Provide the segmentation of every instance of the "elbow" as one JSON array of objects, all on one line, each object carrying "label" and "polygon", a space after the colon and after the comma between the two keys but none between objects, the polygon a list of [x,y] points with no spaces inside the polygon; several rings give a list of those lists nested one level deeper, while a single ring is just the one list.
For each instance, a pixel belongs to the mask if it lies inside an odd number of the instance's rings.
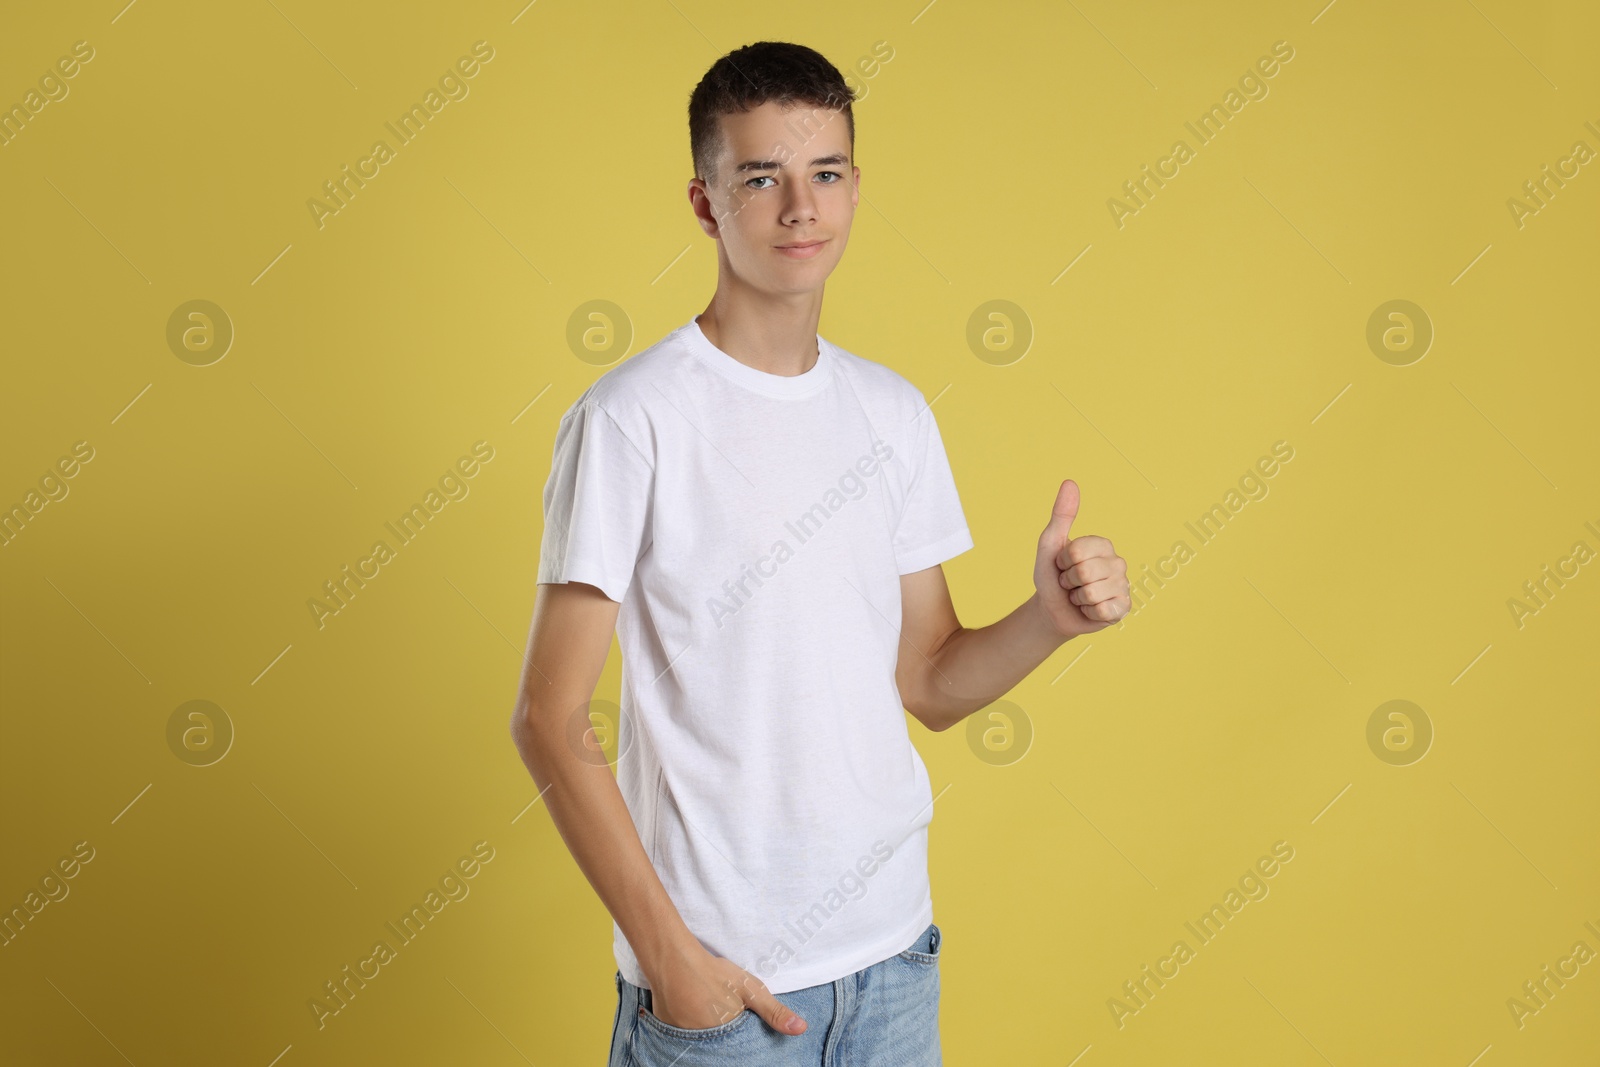
[{"label": "elbow", "polygon": [[904,710],[929,731],[940,732],[950,725],[943,721],[929,701],[926,689],[921,683],[922,679],[902,675],[896,678],[896,688]]},{"label": "elbow", "polygon": [[928,708],[919,702],[912,701],[905,705],[906,711],[922,725],[931,732],[942,732],[951,726],[953,721],[942,719],[937,716]]},{"label": "elbow", "polygon": [[512,716],[508,728],[512,743],[522,763],[541,792],[550,785],[559,769],[559,761],[550,757],[551,750],[536,720],[522,707]]},{"label": "elbow", "polygon": [[509,721],[508,730],[514,745],[520,752],[526,751],[536,736],[533,707],[526,702],[519,702]]}]

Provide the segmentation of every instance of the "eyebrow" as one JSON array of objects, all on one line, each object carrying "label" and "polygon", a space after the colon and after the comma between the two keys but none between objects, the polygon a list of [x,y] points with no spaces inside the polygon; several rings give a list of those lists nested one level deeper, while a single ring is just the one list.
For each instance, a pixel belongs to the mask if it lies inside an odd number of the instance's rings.
[{"label": "eyebrow", "polygon": [[[780,164],[770,160],[751,160],[739,164],[734,170],[735,174],[758,170],[775,169],[781,169]],[[849,157],[843,154],[835,154],[829,156],[821,157],[811,160],[809,167],[828,166],[842,166],[849,163]]]}]

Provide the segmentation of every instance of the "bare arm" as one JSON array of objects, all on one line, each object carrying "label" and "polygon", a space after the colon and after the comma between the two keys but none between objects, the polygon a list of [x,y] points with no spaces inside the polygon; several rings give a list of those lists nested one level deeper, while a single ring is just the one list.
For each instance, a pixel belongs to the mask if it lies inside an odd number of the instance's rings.
[{"label": "bare arm", "polygon": [[956,724],[972,712],[998,700],[1049,657],[1068,638],[1060,634],[1039,606],[1037,593],[999,621],[978,629],[963,628],[957,618],[941,566],[901,576],[903,622],[896,676],[905,709],[931,730],[940,731]]},{"label": "bare arm", "polygon": [[653,992],[653,1014],[672,1025],[703,1029],[716,1025],[748,1006],[779,1029],[795,1014],[767,991],[764,985],[730,961],[710,955],[686,926],[647,856],[613,774],[603,756],[570,742],[590,727],[586,711],[607,658],[619,607],[594,586],[577,582],[539,585],[517,702],[510,726],[511,735],[569,851],[634,950]]},{"label": "bare arm", "polygon": [[940,566],[901,576],[903,618],[896,677],[905,708],[933,731],[943,730],[1004,695],[1069,638],[1098,631],[1126,616],[1131,604],[1126,562],[1107,538],[1091,535],[1071,538],[1070,531],[1081,501],[1078,486],[1070,479],[1061,483],[1049,523],[1039,538],[1034,567],[1034,594],[1004,618],[978,630],[960,626]]},{"label": "bare arm", "polygon": [[588,728],[587,709],[607,657],[619,605],[588,584],[540,584],[511,731],[516,747],[534,780],[567,847],[632,946],[647,974],[659,967],[661,959],[695,942],[649,862],[609,765],[601,758],[583,759],[568,743],[578,732],[572,721],[577,717],[583,730]]}]

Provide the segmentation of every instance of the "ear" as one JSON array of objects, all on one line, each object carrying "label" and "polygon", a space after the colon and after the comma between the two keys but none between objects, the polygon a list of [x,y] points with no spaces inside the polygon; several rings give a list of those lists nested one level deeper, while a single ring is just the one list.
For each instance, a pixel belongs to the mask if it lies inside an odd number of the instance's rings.
[{"label": "ear", "polygon": [[707,235],[715,239],[720,235],[720,223],[713,208],[705,181],[696,176],[689,181],[686,192],[691,204],[691,208],[696,220]]}]

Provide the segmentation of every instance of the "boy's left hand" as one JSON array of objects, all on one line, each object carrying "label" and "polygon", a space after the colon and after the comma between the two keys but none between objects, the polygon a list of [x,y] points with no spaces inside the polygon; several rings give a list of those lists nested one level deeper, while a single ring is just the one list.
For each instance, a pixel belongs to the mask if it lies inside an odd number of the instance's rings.
[{"label": "boy's left hand", "polygon": [[1116,553],[1108,538],[1091,535],[1073,538],[1068,535],[1079,508],[1080,496],[1076,483],[1069,479],[1063,482],[1056,498],[1051,519],[1040,538],[1033,577],[1040,603],[1059,633],[1068,638],[1101,630],[1127,615],[1131,607],[1126,561]]}]

